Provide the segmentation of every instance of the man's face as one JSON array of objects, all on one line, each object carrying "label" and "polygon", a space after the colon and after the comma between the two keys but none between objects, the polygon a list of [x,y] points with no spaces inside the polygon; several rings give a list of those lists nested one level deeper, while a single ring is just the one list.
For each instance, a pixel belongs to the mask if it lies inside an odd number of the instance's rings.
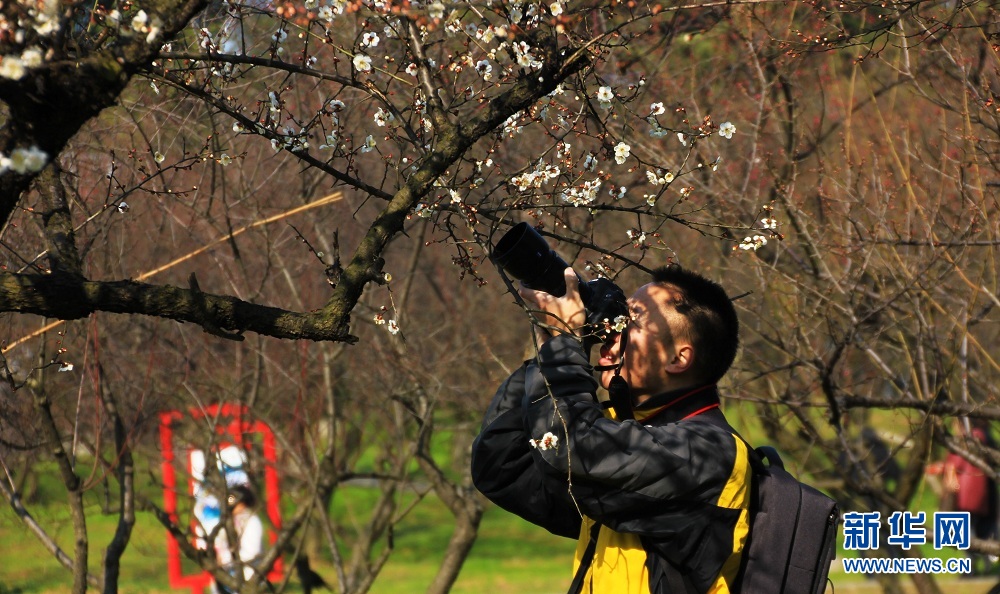
[{"label": "man's face", "polygon": [[[689,360],[692,354],[687,338],[676,335],[684,329],[683,319],[673,306],[680,294],[671,285],[651,283],[639,288],[628,301],[631,319],[626,330],[628,338],[621,375],[629,384],[631,392],[637,403],[648,397],[684,386],[677,385],[676,372],[685,370],[687,366],[678,367],[678,361],[683,362],[685,354]],[[602,346],[598,365],[616,365],[621,359],[621,335],[617,335],[613,340]],[[601,383],[606,389],[615,373],[614,369],[601,372]]]}]

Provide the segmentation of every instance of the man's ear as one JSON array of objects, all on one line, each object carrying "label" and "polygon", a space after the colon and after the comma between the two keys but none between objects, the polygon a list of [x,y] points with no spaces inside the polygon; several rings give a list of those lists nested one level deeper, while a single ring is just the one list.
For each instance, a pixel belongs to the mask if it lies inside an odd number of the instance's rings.
[{"label": "man's ear", "polygon": [[674,349],[674,357],[667,364],[665,368],[668,373],[675,375],[679,375],[684,373],[691,369],[694,361],[695,355],[693,347],[688,344],[681,343],[676,345]]}]

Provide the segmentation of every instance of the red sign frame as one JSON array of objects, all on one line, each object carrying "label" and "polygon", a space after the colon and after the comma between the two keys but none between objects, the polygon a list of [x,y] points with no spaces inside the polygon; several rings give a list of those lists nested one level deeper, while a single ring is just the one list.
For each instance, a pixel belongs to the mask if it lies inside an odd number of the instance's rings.
[{"label": "red sign frame", "polygon": [[[258,434],[262,441],[262,454],[265,461],[263,477],[265,511],[271,525],[267,531],[269,543],[273,546],[281,526],[279,481],[277,472],[276,441],[273,431],[263,422],[250,419],[248,408],[239,404],[221,403],[202,408],[198,407],[190,409],[186,414],[176,410],[160,413],[160,439],[163,458],[162,467],[164,490],[164,510],[174,523],[178,522],[177,508],[178,500],[176,459],[174,447],[174,424],[187,419],[198,421],[207,417],[221,421],[215,426],[217,434],[237,445],[247,443],[249,435]],[[201,594],[212,582],[211,574],[206,571],[185,575],[182,570],[180,545],[168,530],[167,535],[167,556],[169,583],[171,588],[177,589],[190,588],[193,594]],[[280,554],[267,578],[272,581],[280,581],[283,577],[283,560]],[[194,493],[196,485],[190,466],[190,457],[186,455],[187,493]],[[192,541],[196,538],[192,531],[191,537]]]}]

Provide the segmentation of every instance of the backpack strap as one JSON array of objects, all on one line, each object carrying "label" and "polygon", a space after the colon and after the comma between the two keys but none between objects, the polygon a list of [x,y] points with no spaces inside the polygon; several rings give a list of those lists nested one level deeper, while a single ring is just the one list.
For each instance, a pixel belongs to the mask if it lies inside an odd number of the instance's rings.
[{"label": "backpack strap", "polygon": [[[721,410],[713,409],[697,416],[697,421],[708,423],[732,433],[736,438],[744,443],[747,450],[748,460],[752,470],[751,477],[749,510],[755,509],[758,503],[758,482],[760,476],[769,474],[765,460],[772,465],[784,468],[778,452],[773,447],[765,446],[756,449],[747,442],[728,422]],[[748,553],[752,534],[752,523],[753,517],[751,512],[750,518],[751,526],[740,557],[740,565],[732,592],[740,592],[749,557]],[[668,582],[673,589],[676,578],[683,578],[678,568],[667,562],[667,576],[671,578]],[[687,590],[678,589],[679,593]],[[675,578],[670,575],[676,574]]]},{"label": "backpack strap", "polygon": [[768,474],[767,466],[764,462],[783,468],[783,464],[776,450],[770,446],[763,446],[756,449],[739,434],[728,422],[720,409],[712,409],[697,416],[695,420],[705,422],[724,429],[728,431],[745,444],[750,464],[754,475],[763,474]]},{"label": "backpack strap", "polygon": [[594,521],[590,531],[590,537],[586,548],[582,556],[575,576],[569,587],[568,594],[582,594],[583,582],[586,574],[592,564],[595,553],[599,533],[601,526],[600,522]]}]

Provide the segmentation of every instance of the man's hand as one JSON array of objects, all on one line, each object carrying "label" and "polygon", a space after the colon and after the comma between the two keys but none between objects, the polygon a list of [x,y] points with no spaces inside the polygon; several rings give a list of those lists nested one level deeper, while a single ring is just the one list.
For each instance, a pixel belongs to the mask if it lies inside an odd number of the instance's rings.
[{"label": "man's hand", "polygon": [[546,325],[543,329],[544,336],[540,337],[543,341],[551,335],[566,333],[578,336],[586,320],[585,308],[579,293],[579,280],[572,268],[566,268],[564,274],[566,285],[566,294],[561,297],[555,297],[545,292],[528,289],[523,287],[518,290],[519,295],[530,305],[536,306],[537,310],[543,314],[539,316],[541,323]]}]

